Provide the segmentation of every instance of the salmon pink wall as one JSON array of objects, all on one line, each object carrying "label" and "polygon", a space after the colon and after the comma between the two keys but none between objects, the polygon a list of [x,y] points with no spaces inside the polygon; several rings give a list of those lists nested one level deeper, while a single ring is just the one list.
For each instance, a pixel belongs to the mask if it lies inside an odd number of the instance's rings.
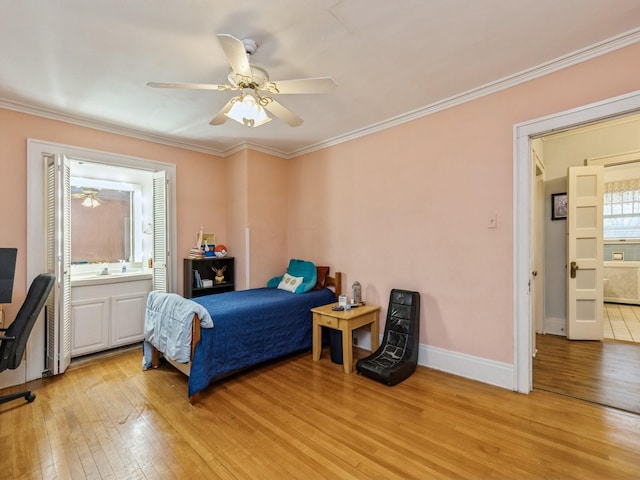
[{"label": "salmon pink wall", "polygon": [[[365,301],[382,305],[385,316],[390,290],[396,288],[418,290],[422,297],[421,344],[508,364],[513,363],[513,128],[515,124],[640,89],[640,78],[633,66],[640,57],[640,45],[635,45],[532,81],[390,129],[296,158],[291,161],[290,175],[289,230],[290,256],[325,262],[345,273],[347,290],[354,280],[361,281]],[[497,219],[497,228],[488,228],[494,215]]]},{"label": "salmon pink wall", "polygon": [[270,278],[284,273],[288,264],[287,231],[288,211],[288,194],[287,187],[289,160],[276,157],[261,152],[251,151],[249,159],[248,182],[249,201],[248,208],[248,224],[250,228],[251,244],[251,288],[264,287]]},{"label": "salmon pink wall", "polygon": [[246,265],[244,259],[245,230],[248,220],[248,195],[247,186],[248,158],[249,152],[245,150],[235,153],[227,158],[227,173],[225,178],[227,195],[226,200],[227,204],[226,209],[228,221],[226,230],[227,234],[222,238],[216,234],[216,241],[225,245],[228,249],[229,254],[235,258],[235,283],[236,289],[244,289],[245,283],[245,273]]},{"label": "salmon pink wall", "polygon": [[284,272],[288,263],[287,238],[287,207],[288,197],[287,182],[288,160],[253,150],[245,150],[227,158],[228,235],[226,244],[231,255],[235,256],[236,274],[236,289],[246,289],[246,227],[250,229],[250,288],[264,287],[270,278]]},{"label": "salmon pink wall", "polygon": [[[0,247],[18,247],[18,255],[12,305],[5,306],[8,320],[14,317],[26,294],[26,239],[27,219],[26,202],[27,180],[26,153],[27,137],[52,142],[132,156],[176,165],[177,226],[178,232],[177,254],[179,259],[185,256],[195,240],[195,235],[201,225],[224,236],[226,225],[225,194],[225,182],[218,180],[226,175],[226,164],[223,158],[131,138],[3,109],[0,110],[0,198],[2,209],[2,225],[0,229]],[[182,262],[178,260],[178,291],[182,292]]]}]

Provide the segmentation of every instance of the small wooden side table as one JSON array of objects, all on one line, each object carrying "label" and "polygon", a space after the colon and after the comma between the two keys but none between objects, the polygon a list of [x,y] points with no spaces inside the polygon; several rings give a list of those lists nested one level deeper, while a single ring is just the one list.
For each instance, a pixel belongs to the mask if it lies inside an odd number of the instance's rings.
[{"label": "small wooden side table", "polygon": [[382,307],[368,304],[347,310],[335,311],[331,309],[339,303],[334,303],[310,309],[313,314],[313,340],[312,355],[313,361],[318,361],[320,358],[322,347],[321,343],[323,326],[342,331],[343,361],[344,372],[348,374],[351,373],[353,366],[353,346],[352,331],[366,325],[370,325],[372,351],[375,351],[379,345],[379,312]]}]

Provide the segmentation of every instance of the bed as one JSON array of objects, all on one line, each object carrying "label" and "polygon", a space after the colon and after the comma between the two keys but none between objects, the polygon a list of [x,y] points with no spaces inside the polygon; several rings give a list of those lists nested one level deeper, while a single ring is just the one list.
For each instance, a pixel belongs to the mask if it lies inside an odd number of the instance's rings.
[{"label": "bed", "polygon": [[[178,309],[191,309],[191,314],[187,317],[180,313],[181,317],[188,318],[189,342],[187,356],[176,361],[169,357],[179,358],[166,344],[167,335],[155,333],[150,325],[148,303],[145,321],[145,358],[149,357],[149,367],[158,368],[161,353],[169,363],[188,376],[188,396],[191,404],[198,403],[200,392],[212,383],[238,371],[298,352],[312,349],[312,308],[334,302],[341,293],[341,273],[337,272],[334,276],[325,275],[322,287],[302,294],[291,293],[277,288],[261,288],[237,291],[199,297],[187,300],[174,294],[153,293],[162,300],[169,297],[180,297]],[[208,322],[200,319],[208,314],[212,318],[213,328],[203,328]],[[161,306],[158,313],[168,318],[170,314],[164,314]],[[186,335],[179,340],[184,343]],[[181,335],[172,331],[171,335]]]}]

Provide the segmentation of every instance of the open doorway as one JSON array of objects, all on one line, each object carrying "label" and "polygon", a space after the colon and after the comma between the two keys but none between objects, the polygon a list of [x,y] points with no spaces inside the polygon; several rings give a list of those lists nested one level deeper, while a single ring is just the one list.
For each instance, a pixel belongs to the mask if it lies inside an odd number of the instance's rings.
[{"label": "open doorway", "polygon": [[533,387],[533,341],[532,334],[533,322],[530,289],[532,270],[532,219],[533,197],[532,193],[533,175],[531,152],[531,142],[533,138],[556,132],[562,131],[640,112],[640,91],[542,118],[518,124],[514,129],[514,247],[513,255],[514,273],[514,337],[515,341],[514,358],[514,389],[523,393],[529,393]]},{"label": "open doorway", "polygon": [[[568,189],[567,180],[567,170],[572,167],[603,165],[604,192],[599,197],[601,202],[604,197],[604,240],[599,241],[606,272],[599,296],[616,303],[640,303],[640,289],[638,285],[638,270],[632,268],[640,265],[632,261],[640,258],[640,202],[634,201],[634,196],[640,198],[640,144],[640,115],[628,115],[622,117],[543,136],[536,140],[536,156],[544,157],[545,173],[544,204],[543,210],[539,211],[540,202],[534,204],[537,218],[543,217],[542,227],[544,231],[545,301],[543,328],[536,328],[537,333],[548,333],[565,336],[567,332],[566,325],[567,299],[566,280],[567,274],[566,265],[575,258],[567,259],[567,217],[554,215],[553,200],[566,195]],[[538,236],[538,232],[534,229],[533,234]]]},{"label": "open doorway", "polygon": [[[627,115],[620,117],[544,136],[534,143],[536,155],[544,157],[546,187],[543,194],[547,205],[543,212],[536,212],[536,217],[544,217],[543,227],[545,231],[545,316],[542,329],[536,328],[537,355],[533,361],[533,388],[553,392],[640,413],[640,356],[640,350],[635,351],[629,343],[615,343],[611,321],[619,332],[625,321],[640,323],[629,303],[640,303],[640,287],[636,262],[610,261],[614,258],[623,257],[626,250],[628,260],[635,258],[635,247],[640,252],[640,229],[633,230],[633,224],[640,218],[634,212],[634,195],[640,199],[640,190],[635,194],[636,179],[640,179],[640,171],[632,161],[640,159],[637,142],[640,137],[640,115]],[[604,255],[599,268],[605,272],[606,285],[600,282],[597,305],[603,318],[598,334],[587,338],[603,338],[603,341],[567,341],[567,309],[569,293],[566,288],[567,264],[576,257],[567,258],[567,220],[554,214],[552,199],[567,194],[567,168],[586,165],[603,165],[604,194],[600,194],[600,203],[604,197],[605,240],[599,242]],[[604,309],[603,293],[605,299],[616,302]],[[640,214],[640,201],[637,206]]]},{"label": "open doorway", "polygon": [[[566,239],[566,221],[553,216],[552,199],[556,196],[567,192],[567,167],[586,165],[585,159],[597,159],[603,164],[630,162],[634,155],[640,157],[640,118],[636,110],[620,109],[618,114],[594,116],[581,124],[568,122],[562,127],[558,124],[550,131],[539,131],[538,135],[529,135],[532,205],[532,221],[530,231],[530,259],[535,266],[536,240],[537,229],[535,222],[542,212],[546,255],[544,266],[545,317],[542,330],[534,315],[536,301],[535,288],[531,293],[531,317],[528,326],[538,332],[531,341],[531,354],[538,354],[532,360],[532,386],[538,388],[542,385],[544,389],[640,413],[640,384],[640,352],[628,351],[633,345],[598,342],[570,342],[566,340],[566,278],[567,274]],[[542,156],[546,183],[543,202],[539,202],[540,191],[537,187],[536,167],[540,162]],[[618,181],[638,176],[624,168],[616,166],[607,169],[611,171],[617,170],[617,177],[607,179]],[[620,251],[620,242],[606,251],[607,258],[612,256],[611,248]],[[532,278],[536,270],[532,268]]]},{"label": "open doorway", "polygon": [[[176,211],[175,185],[176,169],[175,165],[156,161],[32,139],[27,140],[27,249],[29,253],[27,260],[27,278],[32,278],[48,267],[47,260],[54,257],[55,268],[59,268],[56,300],[61,309],[66,309],[59,317],[65,321],[70,317],[67,312],[69,304],[70,280],[70,253],[53,242],[47,242],[47,249],[43,248],[43,225],[48,225],[49,218],[70,218],[67,214],[58,215],[59,209],[50,207],[52,202],[45,202],[45,185],[50,185],[48,171],[61,172],[62,188],[69,186],[68,193],[54,194],[55,198],[69,199],[71,190],[67,165],[71,158],[105,166],[125,168],[153,174],[155,183],[164,184],[163,207],[153,209],[152,239],[154,256],[152,282],[160,281],[162,290],[170,291],[177,282],[177,260],[167,254],[177,242]],[[52,358],[59,363],[71,356],[67,334],[49,342],[49,332],[58,332],[58,328],[47,328],[43,319],[38,319],[27,349],[30,360],[24,373],[27,381],[40,378],[45,367],[45,353],[54,352]],[[145,243],[135,241],[135,233],[126,236],[132,241],[131,259],[141,265]],[[152,213],[149,209],[146,218],[141,215],[135,217],[137,225],[128,228],[141,231],[138,235],[142,241]],[[51,158],[65,160],[64,168],[49,168]],[[96,200],[97,184],[92,184],[89,198]],[[46,352],[42,347],[46,342],[54,344]],[[156,239],[162,237],[164,245],[155,245]],[[47,325],[51,322],[55,325],[56,318],[48,316]],[[68,235],[56,234],[52,236],[57,239],[63,239]],[[49,250],[56,252],[65,252],[57,256],[48,254]],[[163,236],[154,234],[155,228],[163,231]],[[155,275],[158,268],[163,269],[162,275]],[[156,220],[160,211],[163,221]],[[56,185],[49,191],[58,192]],[[91,176],[78,170],[81,176]],[[62,241],[63,246],[71,243]],[[62,231],[56,226],[55,232]],[[65,223],[64,232],[68,231]]]}]

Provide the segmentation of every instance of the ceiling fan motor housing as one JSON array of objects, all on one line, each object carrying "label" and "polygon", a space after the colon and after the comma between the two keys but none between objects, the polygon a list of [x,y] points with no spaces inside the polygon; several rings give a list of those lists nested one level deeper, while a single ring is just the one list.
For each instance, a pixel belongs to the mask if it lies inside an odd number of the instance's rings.
[{"label": "ceiling fan motor housing", "polygon": [[242,42],[245,48],[245,52],[249,55],[254,55],[257,49],[257,44],[254,40],[250,38],[245,38],[247,39],[242,39]]}]

